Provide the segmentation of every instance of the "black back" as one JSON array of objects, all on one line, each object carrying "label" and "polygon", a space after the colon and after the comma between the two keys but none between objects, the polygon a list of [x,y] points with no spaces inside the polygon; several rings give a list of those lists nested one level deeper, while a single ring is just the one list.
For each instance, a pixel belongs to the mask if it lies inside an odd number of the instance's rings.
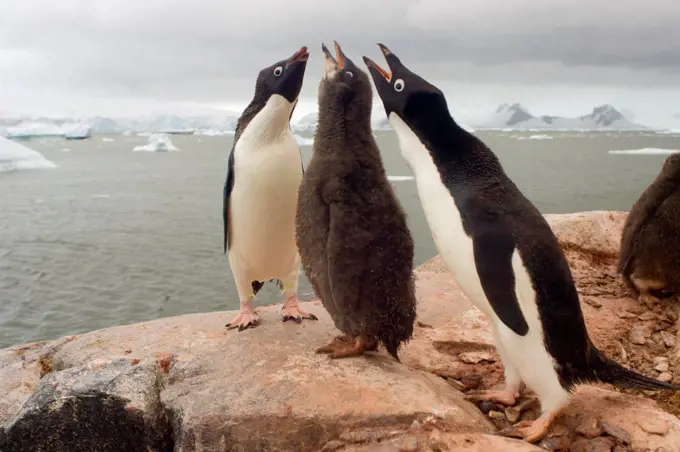
[{"label": "black back", "polygon": [[392,73],[389,81],[369,58],[365,59],[384,105],[387,115],[396,114],[406,123],[428,150],[439,171],[442,182],[451,194],[462,219],[464,231],[473,241],[475,265],[485,294],[495,312],[504,324],[519,335],[526,335],[529,329],[515,294],[515,275],[511,260],[514,249],[519,252],[533,285],[547,349],[561,364],[570,363],[560,369],[563,382],[578,379],[583,369],[587,369],[590,344],[573,278],[566,259],[552,230],[537,208],[524,196],[504,171],[496,155],[478,138],[461,128],[450,115],[445,97],[441,91],[410,71],[386,47],[381,45]]}]

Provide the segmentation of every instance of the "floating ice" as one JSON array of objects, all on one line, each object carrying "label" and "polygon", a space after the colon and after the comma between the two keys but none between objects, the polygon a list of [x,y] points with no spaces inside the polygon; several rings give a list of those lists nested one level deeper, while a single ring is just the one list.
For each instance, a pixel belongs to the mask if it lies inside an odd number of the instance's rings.
[{"label": "floating ice", "polygon": [[388,180],[393,181],[409,181],[414,180],[414,177],[412,176],[390,176],[392,175],[388,176]]},{"label": "floating ice", "polygon": [[612,150],[608,151],[609,154],[632,155],[667,155],[676,153],[680,152],[680,149],[672,149],[650,148],[640,148],[642,149],[620,150]]},{"label": "floating ice", "polygon": [[64,138],[71,140],[84,139],[91,137],[91,128],[88,124],[77,123],[73,124],[65,124],[60,127],[64,135]]},{"label": "floating ice", "polygon": [[298,145],[305,146],[309,146],[313,145],[315,139],[311,138],[303,137],[299,135],[295,134],[294,136]]},{"label": "floating ice", "polygon": [[57,165],[45,158],[42,154],[19,143],[17,143],[0,136],[0,172],[22,169],[55,168]]},{"label": "floating ice", "polygon": [[519,140],[552,140],[553,136],[541,134],[536,134],[538,135],[522,136],[517,136],[518,141]]},{"label": "floating ice", "polygon": [[101,141],[104,142],[114,142],[115,140],[113,138],[107,137],[103,137]]},{"label": "floating ice", "polygon": [[148,142],[146,145],[142,145],[136,146],[133,151],[161,152],[174,151],[178,151],[179,149],[175,147],[171,141],[169,136],[165,134],[154,133],[148,137]]},{"label": "floating ice", "polygon": [[204,130],[199,130],[195,131],[195,135],[211,136],[235,135],[235,131],[231,130],[208,129]]},{"label": "floating ice", "polygon": [[19,139],[23,139],[47,137],[64,137],[64,132],[58,125],[38,122],[23,122],[18,125],[8,128],[6,132],[9,138]]}]

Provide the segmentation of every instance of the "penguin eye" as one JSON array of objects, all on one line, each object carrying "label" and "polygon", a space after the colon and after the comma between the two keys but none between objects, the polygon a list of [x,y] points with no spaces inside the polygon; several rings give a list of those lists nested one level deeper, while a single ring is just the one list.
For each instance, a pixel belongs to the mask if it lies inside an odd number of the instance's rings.
[{"label": "penguin eye", "polygon": [[283,70],[282,66],[277,66],[274,70],[274,75],[277,77],[281,75],[283,71]]},{"label": "penguin eye", "polygon": [[350,71],[346,71],[346,75],[348,78],[352,78],[353,77],[353,73]]},{"label": "penguin eye", "polygon": [[397,79],[394,83],[394,87],[395,91],[400,92],[405,88],[405,82],[401,79]]}]

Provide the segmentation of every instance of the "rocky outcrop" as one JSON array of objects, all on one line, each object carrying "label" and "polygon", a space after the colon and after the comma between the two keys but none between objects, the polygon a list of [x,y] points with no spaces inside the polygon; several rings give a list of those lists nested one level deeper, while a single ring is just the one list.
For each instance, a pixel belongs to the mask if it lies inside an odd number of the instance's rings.
[{"label": "rocky outcrop", "polygon": [[[542,450],[587,451],[680,451],[680,422],[675,415],[680,404],[672,394],[620,392],[590,386],[581,388],[547,438],[535,446],[497,434],[518,420],[537,417],[536,401],[528,394],[513,408],[481,403],[479,407],[464,400],[463,391],[502,384],[502,367],[493,345],[488,322],[460,291],[439,258],[434,258],[417,269],[418,323],[412,340],[399,352],[403,363],[397,363],[383,351],[352,359],[334,361],[313,351],[338,333],[319,302],[306,302],[304,308],[318,316],[320,321],[300,324],[282,323],[278,317],[279,305],[260,308],[261,326],[242,332],[223,328],[233,314],[226,312],[194,314],[111,328],[78,336],[0,349],[0,451],[255,451],[491,451],[526,452]],[[672,303],[648,307],[631,298],[615,273],[618,241],[626,213],[592,212],[582,214],[547,216],[567,255],[582,296],[584,314],[594,343],[609,355],[644,374],[677,381],[676,309]]]}]

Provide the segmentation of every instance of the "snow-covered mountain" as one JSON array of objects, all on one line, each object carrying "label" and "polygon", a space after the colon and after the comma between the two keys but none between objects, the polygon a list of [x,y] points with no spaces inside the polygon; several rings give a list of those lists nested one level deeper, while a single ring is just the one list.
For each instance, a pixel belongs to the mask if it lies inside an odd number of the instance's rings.
[{"label": "snow-covered mountain", "polygon": [[318,112],[313,112],[305,115],[300,118],[296,121],[291,121],[291,128],[294,133],[315,133],[318,122]]},{"label": "snow-covered mountain", "polygon": [[623,114],[612,106],[607,104],[594,107],[590,114],[572,118],[545,115],[541,116],[535,116],[519,103],[506,104],[498,105],[494,113],[488,118],[479,122],[475,127],[485,129],[532,129],[555,130],[616,130],[647,129],[647,127],[633,123],[625,118]]}]

